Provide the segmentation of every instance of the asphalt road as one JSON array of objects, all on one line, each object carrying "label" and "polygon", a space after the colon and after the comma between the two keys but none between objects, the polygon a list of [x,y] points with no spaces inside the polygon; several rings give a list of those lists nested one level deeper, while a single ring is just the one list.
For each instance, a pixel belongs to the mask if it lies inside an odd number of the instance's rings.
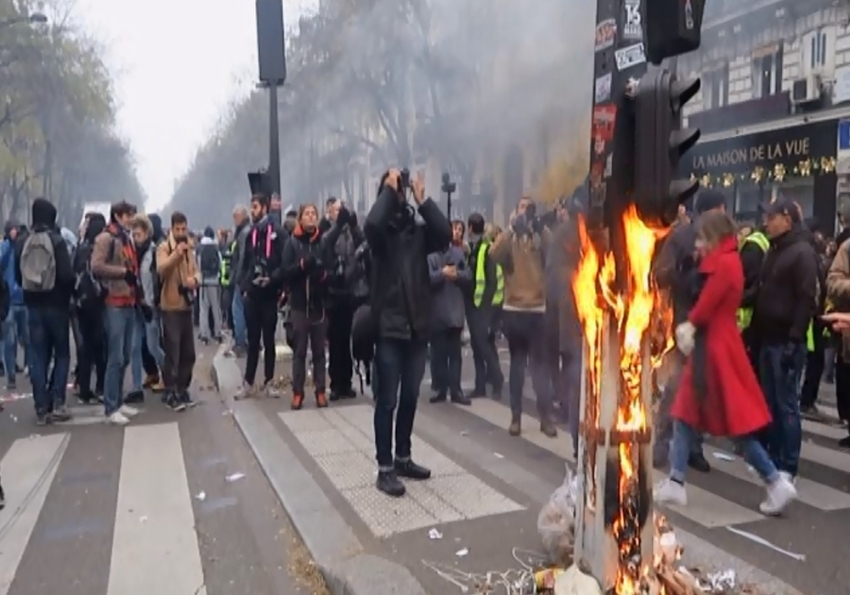
[{"label": "asphalt road", "polygon": [[[370,398],[334,403],[329,410],[317,411],[309,401],[303,411],[290,412],[286,400],[257,400],[251,404],[263,412],[368,550],[405,566],[432,593],[460,592],[488,574],[503,577],[524,567],[520,560],[542,549],[537,531],[537,513],[564,476],[564,462],[573,467],[570,440],[564,428],[556,439],[545,438],[539,431],[533,399],[525,398],[522,438],[509,438],[506,428],[511,416],[506,401],[475,400],[471,406],[427,403],[429,378],[426,371],[415,427],[414,459],[433,468],[436,477],[423,484],[409,484],[409,497],[396,502],[375,492]],[[757,510],[764,491],[724,440],[709,440],[704,451],[713,468],[708,474],[691,472],[688,478],[689,506],[659,509],[672,523],[686,548],[686,563],[703,571],[734,569],[740,582],[760,585],[763,593],[793,593],[845,595],[850,573],[843,546],[850,529],[850,452],[837,448],[837,439],[847,434],[835,420],[804,421],[804,438],[799,487],[801,501],[792,505],[783,518],[764,518]],[[472,364],[468,357],[464,362],[464,385],[471,388]],[[824,392],[825,412],[831,413],[828,387]],[[507,354],[503,354],[503,367],[507,372]]]},{"label": "asphalt road", "polygon": [[[0,513],[0,592],[4,595],[150,595],[262,595],[325,594],[325,586],[224,405],[211,387],[209,374],[213,348],[200,347],[193,393],[200,405],[179,415],[164,408],[157,397],[148,396],[143,413],[124,429],[101,424],[102,408],[74,406],[75,421],[42,429],[35,426],[31,398],[24,396],[6,404],[0,416],[0,468],[8,506]],[[20,377],[18,394],[28,393],[25,377]],[[232,481],[225,479],[237,473],[245,475]]]}]

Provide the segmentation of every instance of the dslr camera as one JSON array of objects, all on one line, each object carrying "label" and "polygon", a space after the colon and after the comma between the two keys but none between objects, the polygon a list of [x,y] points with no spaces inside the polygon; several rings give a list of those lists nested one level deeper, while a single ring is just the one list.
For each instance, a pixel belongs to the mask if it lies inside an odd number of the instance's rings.
[{"label": "dslr camera", "polygon": [[525,233],[529,233],[539,228],[539,219],[536,212],[536,206],[534,203],[530,203],[526,208],[525,212],[517,215],[514,220],[512,227],[514,232],[518,234]]},{"label": "dslr camera", "polygon": [[194,291],[182,283],[178,284],[178,292],[185,302],[188,307],[193,307],[195,299]]},{"label": "dslr camera", "polygon": [[407,190],[411,188],[410,181],[410,172],[408,168],[403,168],[400,173],[400,180],[399,184],[400,186],[399,190]]}]

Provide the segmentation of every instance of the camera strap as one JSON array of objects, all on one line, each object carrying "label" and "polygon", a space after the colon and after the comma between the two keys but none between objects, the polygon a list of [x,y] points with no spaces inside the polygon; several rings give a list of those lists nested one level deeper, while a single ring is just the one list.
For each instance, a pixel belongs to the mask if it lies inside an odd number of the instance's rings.
[{"label": "camera strap", "polygon": [[[265,241],[265,258],[268,259],[271,257],[272,247],[272,225],[268,223],[266,228]],[[255,226],[252,231],[252,246],[255,250],[258,242],[258,228]]]}]

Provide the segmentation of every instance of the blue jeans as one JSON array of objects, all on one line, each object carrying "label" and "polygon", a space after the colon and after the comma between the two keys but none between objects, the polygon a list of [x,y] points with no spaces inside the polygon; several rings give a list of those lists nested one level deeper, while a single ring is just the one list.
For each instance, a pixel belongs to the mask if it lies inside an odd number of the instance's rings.
[{"label": "blue jeans", "polygon": [[131,356],[131,392],[143,392],[143,374],[142,347],[145,336],[145,324],[143,316],[139,310],[134,308],[135,315]]},{"label": "blue jeans", "polygon": [[[684,483],[688,466],[688,460],[692,451],[692,445],[702,436],[686,423],[676,419],[673,423],[673,436],[670,448],[670,478],[680,483]],[[765,483],[773,483],[779,476],[778,471],[767,452],[762,445],[754,436],[750,435],[734,439],[745,461],[754,468]]]},{"label": "blue jeans", "polygon": [[378,464],[380,470],[389,470],[393,468],[393,434],[394,414],[397,406],[399,411],[395,417],[395,456],[399,459],[409,459],[411,455],[411,438],[419,391],[425,370],[427,347],[425,342],[382,338],[377,342],[375,358],[375,375],[373,389],[375,394],[374,429]]},{"label": "blue jeans", "polygon": [[[677,349],[667,357],[672,357],[670,375],[662,393],[657,413],[654,420],[656,429],[656,438],[653,451],[653,464],[660,464],[670,459],[670,452],[673,436],[673,421],[670,415],[670,410],[680,383],[684,362],[684,357]],[[690,455],[699,457],[703,456],[703,443],[704,439],[701,433],[693,432],[693,441],[690,446]]]},{"label": "blue jeans", "polygon": [[[31,380],[36,411],[37,415],[44,415],[65,405],[65,394],[70,364],[70,309],[47,307],[28,307],[27,313],[31,351]],[[47,378],[51,360],[53,364],[51,378]]]},{"label": "blue jeans", "polygon": [[247,330],[244,309],[244,303],[242,294],[237,287],[234,291],[232,303],[232,322],[235,346],[247,349]]},{"label": "blue jeans", "polygon": [[30,365],[30,354],[27,307],[21,305],[12,305],[8,317],[3,324],[3,360],[7,378],[10,383],[15,383],[18,341],[23,346],[25,359],[25,368]]},{"label": "blue jeans", "polygon": [[764,434],[765,446],[778,469],[789,473],[793,476],[797,475],[801,447],[802,433],[800,407],[800,384],[807,353],[805,343],[792,345],[764,345],[759,354],[759,369],[760,383],[772,416],[772,421]]},{"label": "blue jeans", "polygon": [[108,306],[105,313],[108,351],[104,391],[104,405],[106,417],[112,415],[123,405],[123,382],[127,367],[131,361],[135,330],[137,324],[136,309],[131,307],[118,307]]},{"label": "blue jeans", "polygon": [[144,323],[145,340],[149,351],[161,373],[164,361],[164,351],[162,346],[160,321],[158,313],[155,310],[152,320]]}]

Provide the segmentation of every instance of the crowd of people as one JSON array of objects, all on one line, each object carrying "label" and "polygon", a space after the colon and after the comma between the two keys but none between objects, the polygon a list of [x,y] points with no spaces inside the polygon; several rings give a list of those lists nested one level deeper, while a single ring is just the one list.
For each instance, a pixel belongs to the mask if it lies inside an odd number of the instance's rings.
[{"label": "crowd of people", "polygon": [[[395,497],[406,493],[402,479],[424,480],[431,472],[412,460],[411,437],[422,378],[430,361],[432,404],[451,402],[472,407],[476,398],[502,399],[505,381],[496,344],[503,336],[508,348],[509,435],[521,435],[525,376],[530,375],[542,435],[556,439],[560,422],[567,425],[574,451],[578,450],[582,334],[570,284],[580,256],[576,221],[584,206],[579,192],[541,213],[532,198],[521,197],[504,231],[478,213],[451,222],[425,193],[424,181],[391,169],[383,176],[376,200],[363,222],[342,202],[332,198],[322,206],[305,203],[279,221],[269,211],[269,196],[258,194],[233,211],[234,230],[191,232],[186,216],[174,211],[165,230],[160,216],[143,214],[124,201],[112,205],[109,217],[87,213],[78,236],[56,226],[56,207],[42,198],[33,202],[30,228],[8,224],[0,252],[2,274],[3,366],[10,391],[23,370],[31,377],[37,425],[70,420],[66,397],[71,366],[70,336],[77,347],[73,381],[82,403],[102,403],[108,424],[127,425],[150,388],[174,412],[190,408],[196,339],[222,342],[225,328],[233,330],[230,354],[244,361],[237,399],[284,396],[276,368],[280,325],[292,350],[291,409],[302,409],[308,396],[321,408],[339,400],[357,398],[354,379],[370,384],[375,402],[374,427],[379,490]],[[835,382],[840,418],[850,419],[850,342],[829,324],[842,324],[830,312],[850,312],[850,210],[839,216],[844,230],[829,242],[812,221],[804,221],[798,205],[781,198],[763,206],[757,225],[736,223],[726,214],[727,197],[709,188],[698,195],[692,219],[685,210],[655,257],[653,278],[673,303],[677,350],[667,355],[673,369],[660,392],[654,458],[655,467],[670,467],[669,477],[654,490],[657,500],[686,505],[685,471],[711,469],[702,451],[702,435],[728,436],[768,488],[762,512],[777,515],[796,497],[795,480],[800,455],[801,415],[816,415],[820,381]],[[474,387],[466,392],[461,384],[464,334],[467,330],[474,369]],[[263,355],[262,379],[256,376]],[[123,383],[129,367],[129,391]]]}]

